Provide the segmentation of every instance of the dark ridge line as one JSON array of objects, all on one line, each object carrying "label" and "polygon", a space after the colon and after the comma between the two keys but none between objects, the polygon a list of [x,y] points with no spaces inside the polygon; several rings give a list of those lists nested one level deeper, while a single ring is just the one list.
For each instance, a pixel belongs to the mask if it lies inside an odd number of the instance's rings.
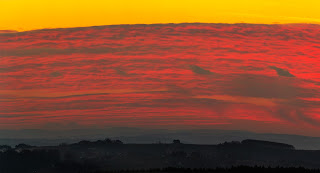
[{"label": "dark ridge line", "polygon": [[134,26],[140,27],[145,26],[143,27],[163,26],[269,26],[267,27],[276,26],[309,26],[320,27],[320,24],[310,23],[285,23],[279,24],[277,23],[273,24],[269,24],[257,23],[259,24],[251,23],[207,23],[197,22],[194,22],[190,23],[162,23],[142,24],[118,24],[112,25],[114,24],[108,25],[99,25],[89,26],[77,27],[57,28],[48,28],[38,29],[23,31],[18,31],[10,33],[1,33],[1,31],[7,31],[5,30],[0,30],[0,35],[19,34],[25,33],[29,33],[45,31],[50,31],[57,30],[55,31],[72,30],[77,30],[79,29],[84,30],[93,28],[96,29],[104,28],[129,27],[136,27]]}]

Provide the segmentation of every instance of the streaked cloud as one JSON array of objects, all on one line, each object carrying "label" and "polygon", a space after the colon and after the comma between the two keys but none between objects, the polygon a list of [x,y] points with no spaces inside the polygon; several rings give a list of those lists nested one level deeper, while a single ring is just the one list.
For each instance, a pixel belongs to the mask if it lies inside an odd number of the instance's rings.
[{"label": "streaked cloud", "polygon": [[143,90],[133,89],[107,89],[99,90],[79,91],[75,91],[57,92],[53,92],[49,90],[0,90],[0,95],[6,95],[10,97],[27,98],[54,98],[61,97],[80,96],[87,95],[108,94],[129,93],[133,93],[154,92],[158,92],[169,91],[165,88],[160,88],[158,89],[147,89]]},{"label": "streaked cloud", "polygon": [[[180,128],[188,127],[197,128],[207,127],[214,128],[221,123],[221,128],[237,129],[270,132],[276,125],[279,133],[295,133],[297,128],[303,128],[306,135],[319,129],[320,102],[319,81],[319,57],[318,35],[319,25],[280,25],[220,24],[158,24],[156,25],[133,25],[44,30],[37,31],[0,34],[0,128],[32,128],[67,122],[74,122],[84,127],[125,126]],[[53,125],[52,128],[61,128]]]},{"label": "streaked cloud", "polygon": [[193,98],[204,98],[217,100],[229,102],[238,103],[252,104],[260,106],[277,106],[277,103],[286,102],[286,100],[284,99],[277,99],[269,98],[271,99],[266,98],[252,97],[236,96],[224,95],[210,95],[208,96],[196,96]]}]

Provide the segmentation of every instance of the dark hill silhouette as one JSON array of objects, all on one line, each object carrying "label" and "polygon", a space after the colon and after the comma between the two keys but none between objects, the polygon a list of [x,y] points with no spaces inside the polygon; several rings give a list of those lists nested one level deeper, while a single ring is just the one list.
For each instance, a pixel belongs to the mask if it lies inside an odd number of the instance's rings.
[{"label": "dark hill silhouette", "polygon": [[296,148],[292,145],[280,143],[274,142],[258,140],[248,139],[247,140],[243,140],[241,143],[245,145],[248,145],[254,147],[266,147],[270,148],[287,149],[294,149]]},{"label": "dark hill silhouette", "polygon": [[233,167],[242,166],[247,166],[248,169],[255,166],[262,167],[271,167],[265,172],[272,171],[276,171],[278,167],[288,168],[296,170],[300,167],[306,168],[305,171],[312,171],[307,169],[320,169],[320,151],[310,150],[297,150],[291,145],[273,142],[247,139],[241,142],[235,141],[222,143],[217,145],[205,145],[185,144],[177,139],[170,143],[138,144],[124,144],[119,140],[112,140],[107,138],[106,140],[90,141],[85,140],[72,144],[62,144],[58,146],[43,146],[39,147],[22,144],[18,145],[14,148],[4,146],[5,150],[0,151],[0,172],[7,173],[25,172],[26,173],[37,172],[50,173],[79,172],[86,173],[98,171],[143,170],[148,171],[161,172],[165,172],[162,168],[181,168],[180,172],[187,168],[198,170],[202,169],[210,172],[217,172],[216,168],[220,167],[227,168],[224,172],[232,171]]}]

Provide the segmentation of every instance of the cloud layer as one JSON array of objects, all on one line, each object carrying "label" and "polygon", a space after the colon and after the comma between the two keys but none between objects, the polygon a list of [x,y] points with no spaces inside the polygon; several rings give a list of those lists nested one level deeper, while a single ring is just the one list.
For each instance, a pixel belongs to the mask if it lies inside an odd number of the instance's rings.
[{"label": "cloud layer", "polygon": [[73,123],[85,127],[127,126],[138,127],[191,128],[219,128],[269,132],[288,133],[297,133],[307,135],[317,135],[320,129],[320,69],[318,65],[320,61],[320,27],[316,25],[256,25],[236,24],[232,25],[222,24],[187,24],[169,25],[135,25],[43,30],[0,34],[0,128],[43,128],[45,124]]}]

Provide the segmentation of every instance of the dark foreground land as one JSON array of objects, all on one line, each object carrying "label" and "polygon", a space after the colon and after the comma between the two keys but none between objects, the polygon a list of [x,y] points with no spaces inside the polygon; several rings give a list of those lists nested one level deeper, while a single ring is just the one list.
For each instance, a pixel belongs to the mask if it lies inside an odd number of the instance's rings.
[{"label": "dark foreground land", "polygon": [[284,173],[288,172],[293,173],[319,173],[320,171],[320,170],[314,169],[306,169],[301,167],[299,168],[292,167],[290,168],[283,168],[279,167],[275,168],[267,167],[259,167],[237,166],[239,167],[223,168],[207,169],[203,169],[177,168],[168,168],[158,169],[138,170],[132,170],[112,171],[108,171],[98,172],[98,171],[95,173],[180,173],[184,172],[189,173]]},{"label": "dark foreground land", "polygon": [[241,142],[228,142],[216,145],[205,145],[183,144],[177,139],[170,144],[124,144],[118,140],[113,140],[107,139],[93,142],[87,141],[82,141],[72,144],[62,144],[58,146],[37,147],[24,144],[17,145],[14,149],[8,146],[1,146],[0,159],[0,173],[27,173],[31,172],[44,173],[88,173],[95,172],[99,173],[110,172],[194,172],[299,172],[319,172],[320,164],[320,151],[304,150],[296,150],[293,146],[285,144],[264,141],[250,140],[245,140]]}]

